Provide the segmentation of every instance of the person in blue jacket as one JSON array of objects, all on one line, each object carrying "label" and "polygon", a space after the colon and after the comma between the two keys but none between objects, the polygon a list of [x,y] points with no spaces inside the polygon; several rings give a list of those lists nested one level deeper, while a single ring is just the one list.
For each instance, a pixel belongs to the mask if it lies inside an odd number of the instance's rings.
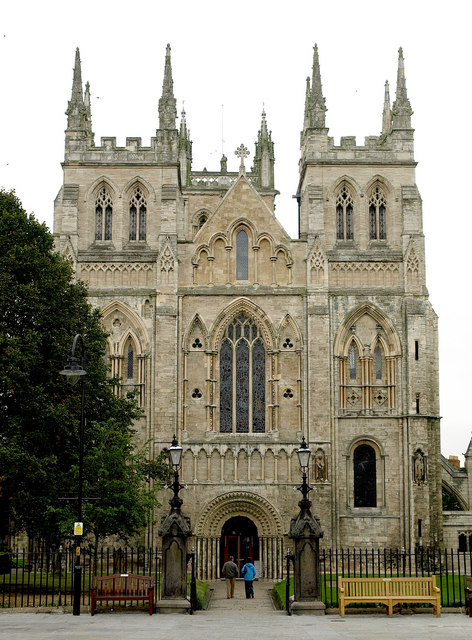
[{"label": "person in blue jacket", "polygon": [[244,566],[242,567],[241,574],[243,576],[244,580],[246,599],[254,598],[253,581],[256,575],[256,570],[250,559],[246,559]]}]

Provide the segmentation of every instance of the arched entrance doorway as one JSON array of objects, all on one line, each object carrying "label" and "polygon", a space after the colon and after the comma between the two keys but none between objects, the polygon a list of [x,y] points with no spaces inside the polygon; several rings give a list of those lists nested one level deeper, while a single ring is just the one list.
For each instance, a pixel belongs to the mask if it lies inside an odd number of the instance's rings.
[{"label": "arched entrance doorway", "polygon": [[222,528],[220,544],[220,550],[221,566],[228,560],[230,556],[233,556],[240,572],[245,560],[249,558],[255,563],[259,564],[259,540],[257,528],[252,520],[244,516],[235,516],[226,521]]}]

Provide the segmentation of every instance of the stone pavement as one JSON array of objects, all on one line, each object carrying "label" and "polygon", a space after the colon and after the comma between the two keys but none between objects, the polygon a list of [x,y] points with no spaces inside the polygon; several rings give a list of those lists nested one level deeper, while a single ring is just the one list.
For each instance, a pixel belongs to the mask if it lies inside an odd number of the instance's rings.
[{"label": "stone pavement", "polygon": [[93,617],[85,610],[80,617],[73,617],[71,612],[35,613],[17,613],[12,610],[0,610],[0,639],[5,640],[230,640],[274,640],[278,639],[297,640],[435,640],[472,640],[472,619],[463,614],[444,614],[439,619],[429,613],[410,615],[395,614],[392,619],[383,614],[349,614],[343,619],[336,615],[316,616],[288,616],[283,612],[273,610],[269,594],[270,583],[262,581],[255,582],[255,599],[245,600],[244,585],[237,580],[234,599],[227,600],[224,582],[213,583],[214,591],[210,610],[191,615],[156,615],[150,616],[145,613],[109,612],[99,613]]}]

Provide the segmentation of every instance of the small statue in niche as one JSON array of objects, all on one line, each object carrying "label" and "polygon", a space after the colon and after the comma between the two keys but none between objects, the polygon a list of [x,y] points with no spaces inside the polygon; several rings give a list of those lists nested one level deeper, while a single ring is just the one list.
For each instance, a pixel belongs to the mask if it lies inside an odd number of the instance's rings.
[{"label": "small statue in niche", "polygon": [[314,479],[315,483],[326,482],[327,480],[327,462],[325,452],[319,447],[315,453],[314,460]]},{"label": "small statue in niche", "polygon": [[418,484],[422,484],[426,479],[426,461],[423,452],[418,448],[413,457],[413,472],[414,482]]}]

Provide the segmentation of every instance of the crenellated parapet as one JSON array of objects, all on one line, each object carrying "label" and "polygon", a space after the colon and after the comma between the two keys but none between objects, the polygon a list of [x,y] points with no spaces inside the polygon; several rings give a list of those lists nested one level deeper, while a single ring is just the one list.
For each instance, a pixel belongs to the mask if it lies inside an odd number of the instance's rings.
[{"label": "crenellated parapet", "polygon": [[413,138],[409,141],[404,140],[400,147],[391,135],[383,136],[365,136],[364,145],[357,145],[356,136],[341,136],[340,144],[336,145],[334,137],[327,136],[323,139],[316,130],[308,130],[305,134],[305,146],[301,163],[334,164],[346,163],[359,164],[377,164],[386,165],[409,164],[415,167]]}]

